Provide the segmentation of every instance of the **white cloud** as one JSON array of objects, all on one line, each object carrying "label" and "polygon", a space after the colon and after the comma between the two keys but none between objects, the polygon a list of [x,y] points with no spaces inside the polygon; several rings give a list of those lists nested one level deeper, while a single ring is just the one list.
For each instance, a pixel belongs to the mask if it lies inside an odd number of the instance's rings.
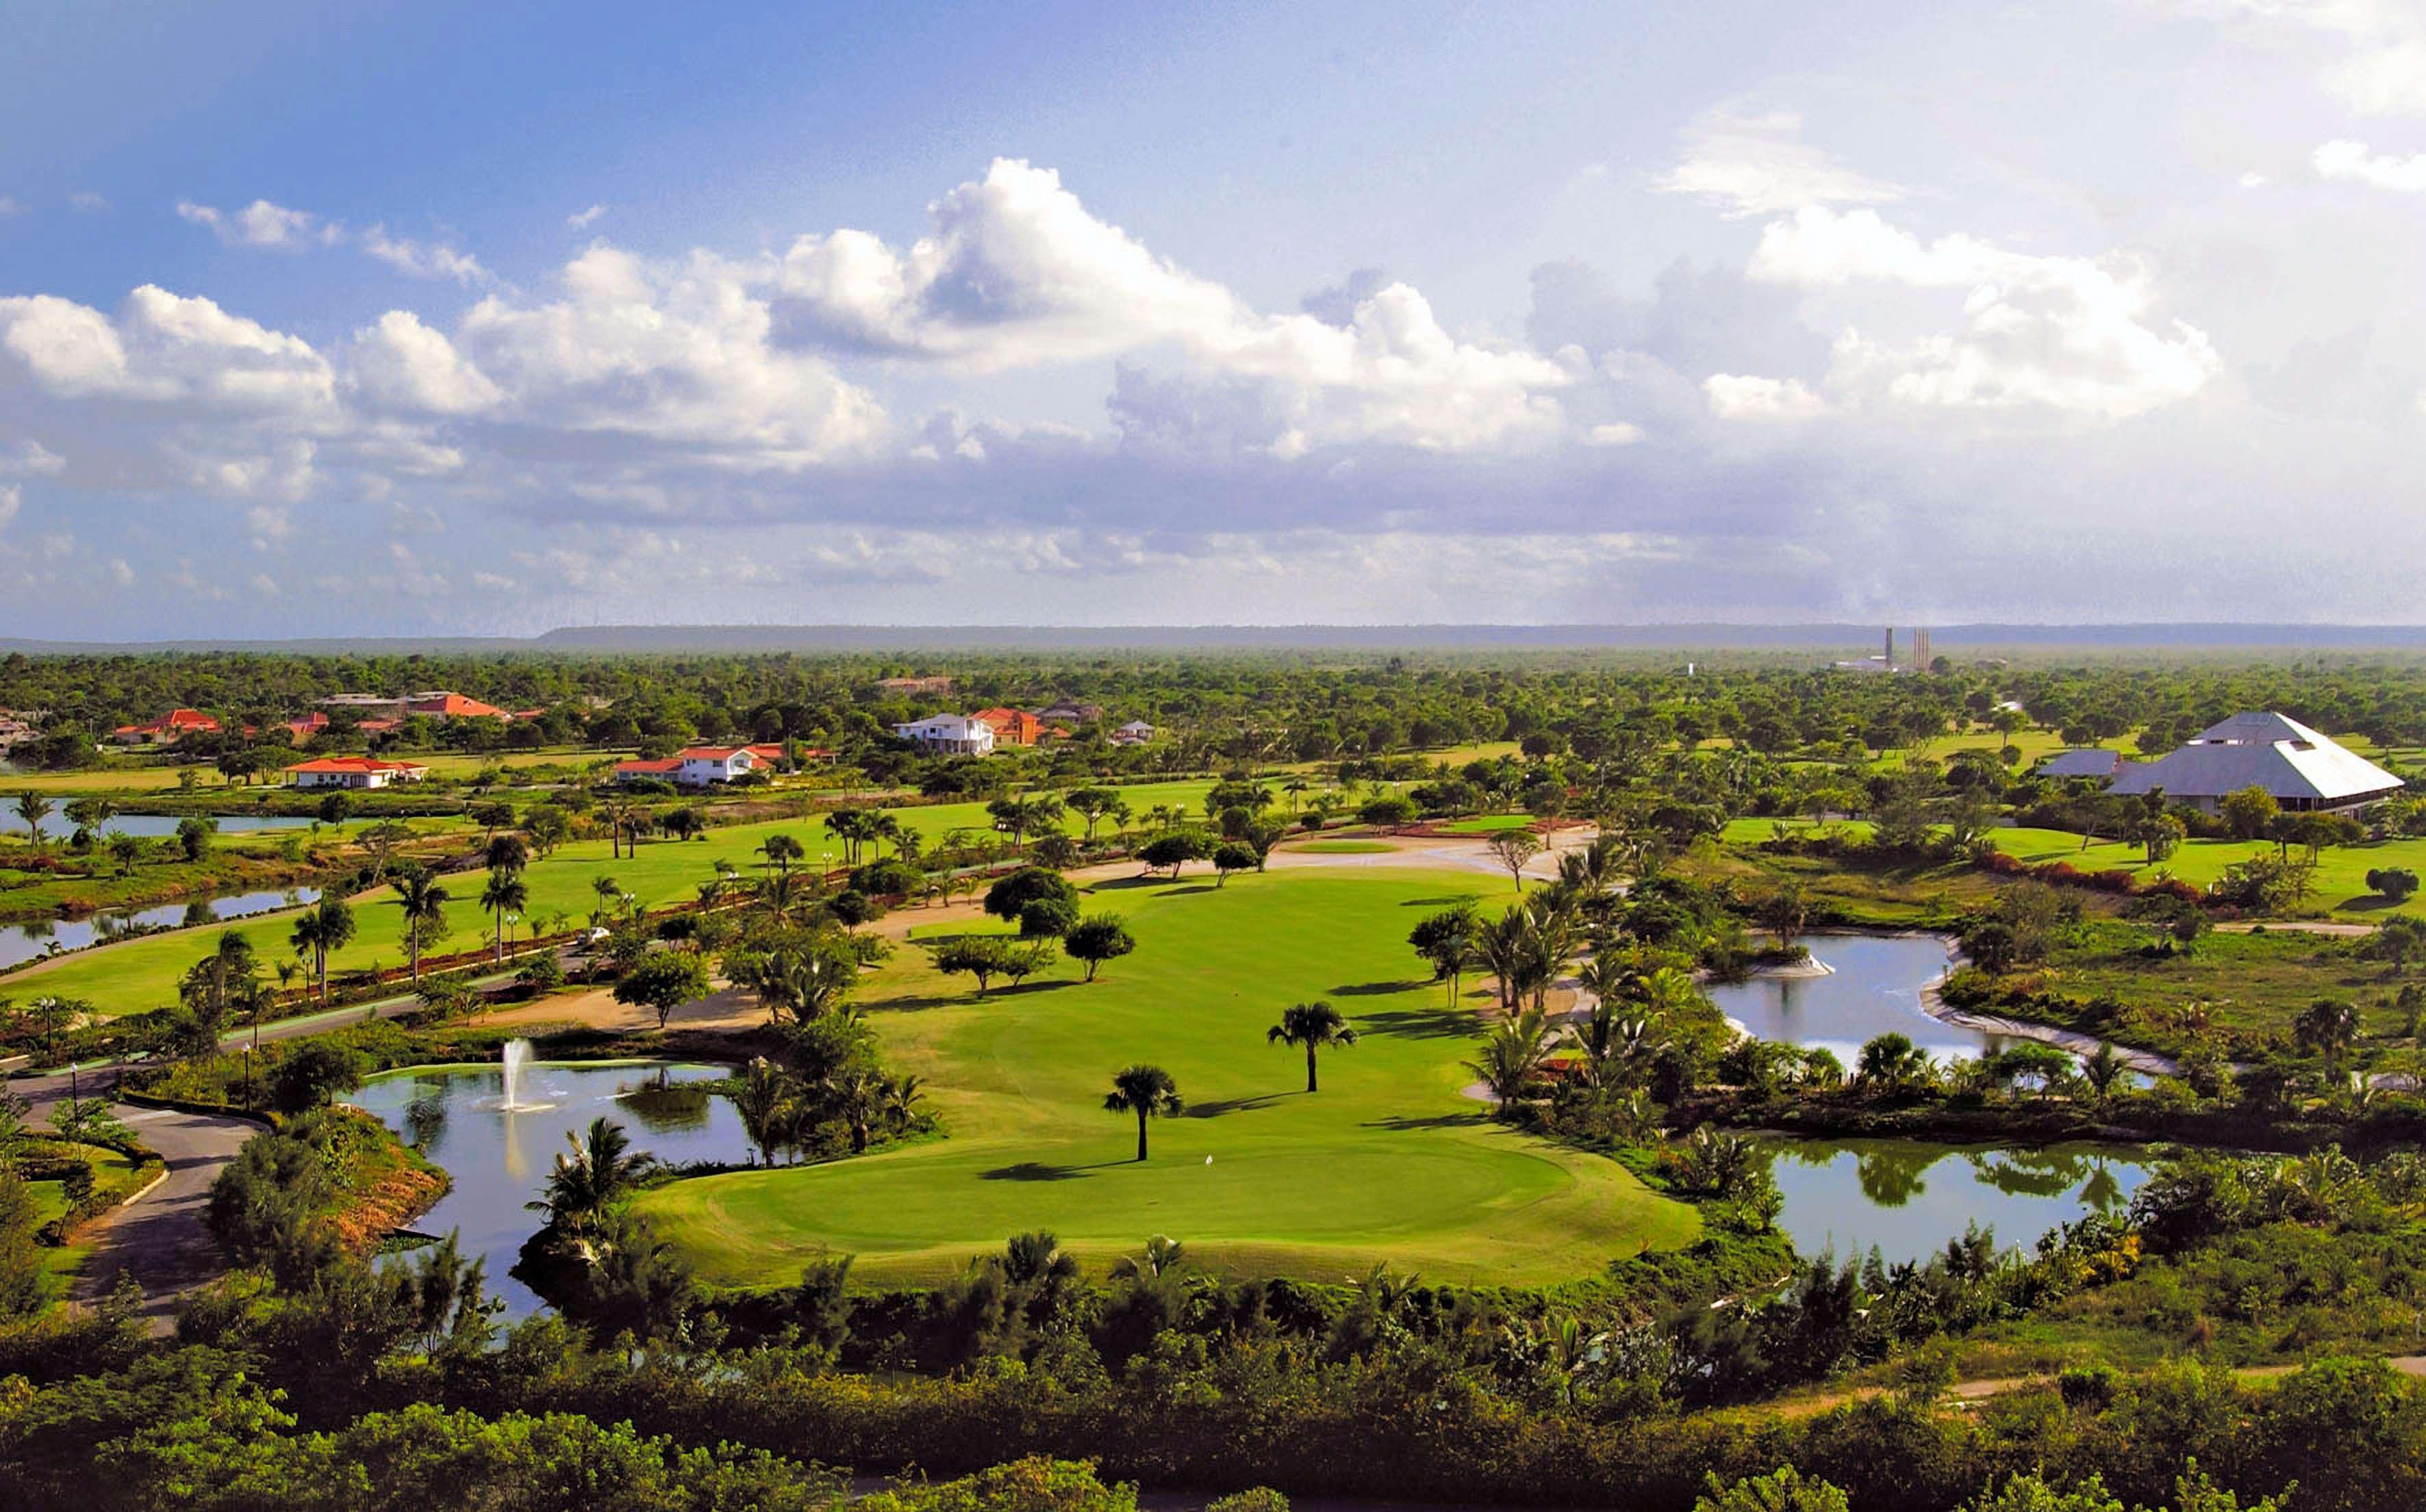
[{"label": "white cloud", "polygon": [[573,230],[585,230],[606,213],[608,207],[603,203],[594,203],[579,211],[567,215],[566,223]]},{"label": "white cloud", "polygon": [[1746,117],[1722,110],[1703,119],[1685,132],[1686,149],[1677,165],[1655,183],[1667,192],[1697,196],[1721,207],[1722,214],[1737,218],[1777,213],[1809,205],[1889,203],[1905,197],[1901,187],[1864,176],[1800,139],[1801,118],[1787,112]]},{"label": "white cloud", "polygon": [[1800,380],[1716,373],[1703,382],[1711,413],[1723,420],[1806,419],[1828,413],[1829,405]]},{"label": "white cloud", "polygon": [[1879,392],[1900,401],[1925,405],[1981,407],[2041,406],[2119,421],[2198,393],[2222,365],[2206,333],[2179,320],[2162,332],[2146,323],[2149,276],[2134,258],[2113,253],[2097,259],[2017,253],[1960,233],[1926,244],[1870,211],[1807,207],[1765,228],[1749,270],[1753,278],[1813,290],[1865,281],[1963,292],[1961,329],[1899,346],[1882,346],[1849,331],[1836,344],[1830,388]]},{"label": "white cloud", "polygon": [[1632,445],[1642,440],[1644,433],[1640,426],[1625,422],[1613,422],[1594,425],[1585,433],[1584,440],[1587,445],[1599,447],[1621,447]]},{"label": "white cloud", "polygon": [[391,310],[374,325],[356,332],[350,371],[352,381],[380,408],[439,415],[471,415],[493,409],[502,398],[497,386],[458,352],[445,335],[428,326],[410,311]]},{"label": "white cloud", "polygon": [[175,207],[179,218],[210,230],[224,245],[289,251],[333,245],[344,238],[342,228],[312,213],[281,206],[262,198],[242,208],[229,212],[190,201],[180,201]]},{"label": "white cloud", "polygon": [[18,485],[0,485],[0,531],[6,531],[18,515],[22,505],[22,490]]},{"label": "white cloud", "polygon": [[2353,182],[2386,190],[2404,193],[2426,193],[2426,154],[2404,158],[2372,153],[2367,143],[2349,139],[2337,139],[2320,146],[2313,154],[2312,163],[2319,175],[2330,181]]},{"label": "white cloud", "polygon": [[374,225],[362,234],[359,243],[364,252],[409,276],[419,278],[447,278],[465,284],[489,282],[490,275],[473,256],[448,245],[389,236],[383,225]]},{"label": "white cloud", "polygon": [[2426,9],[2412,0],[2183,0],[2183,8],[2195,12],[2301,24],[2340,41],[2344,52],[2323,76],[2325,87],[2353,109],[2368,114],[2410,114],[2426,111]]},{"label": "white cloud", "polygon": [[1571,382],[1564,368],[1533,353],[1486,347],[1449,336],[1421,293],[1391,283],[1355,302],[1347,322],[1256,312],[1221,285],[1184,271],[1124,231],[1091,215],[1053,171],[998,158],[981,180],[963,183],[930,208],[934,230],[901,252],[868,233],[847,229],[796,239],[773,274],[773,307],[783,337],[800,345],[929,359],[977,373],[1115,354],[1163,342],[1181,349],[1188,382],[1249,384],[1265,391],[1256,401],[1280,418],[1271,441],[1285,454],[1344,442],[1371,441],[1441,450],[1470,450],[1555,427],[1558,406],[1542,393]]},{"label": "white cloud", "polygon": [[106,564],[106,570],[111,579],[118,587],[130,587],[136,580],[135,571],[123,558],[111,558]]}]

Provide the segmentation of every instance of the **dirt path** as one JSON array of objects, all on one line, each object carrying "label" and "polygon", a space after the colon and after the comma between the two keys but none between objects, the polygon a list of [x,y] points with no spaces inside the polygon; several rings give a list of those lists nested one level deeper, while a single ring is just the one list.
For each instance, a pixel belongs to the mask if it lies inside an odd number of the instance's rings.
[{"label": "dirt path", "polygon": [[2262,929],[2270,933],[2289,933],[2338,937],[2362,937],[2373,935],[2379,926],[2368,923],[2304,919],[2300,920],[2269,920],[2227,922],[2214,926],[2218,933],[2247,934]]},{"label": "dirt path", "polygon": [[[1807,1418],[1848,1405],[1886,1395],[1893,1389],[1880,1386],[1863,1386],[1757,1406],[1765,1415],[1788,1419]],[[1964,1407],[2014,1391],[2055,1385],[2052,1374],[1973,1379],[1956,1382],[1947,1390],[1948,1399]],[[2234,1368],[2234,1376],[2245,1381],[2279,1379],[2305,1368],[2297,1363]],[[2401,1374],[2426,1378],[2426,1355],[2385,1357],[2384,1361]]]}]

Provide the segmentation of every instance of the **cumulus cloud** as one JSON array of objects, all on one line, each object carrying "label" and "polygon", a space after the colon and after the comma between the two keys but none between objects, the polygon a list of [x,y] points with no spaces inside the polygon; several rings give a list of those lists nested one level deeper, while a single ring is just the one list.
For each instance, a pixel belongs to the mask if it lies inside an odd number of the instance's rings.
[{"label": "cumulus cloud", "polygon": [[1801,119],[1788,111],[1747,116],[1721,110],[1704,118],[1685,133],[1685,150],[1677,164],[1655,182],[1658,189],[1705,199],[1731,217],[1753,217],[1811,205],[1884,203],[1905,197],[1902,187],[1863,175],[1801,139]]},{"label": "cumulus cloud", "polygon": [[2411,0],[2180,0],[2180,8],[2193,13],[2299,24],[2330,37],[2339,44],[2338,57],[2323,74],[2324,86],[2353,109],[2368,114],[2409,114],[2426,111],[2426,10]]},{"label": "cumulus cloud", "polygon": [[1703,386],[1712,413],[1723,419],[1778,420],[1809,418],[1828,413],[1828,403],[1798,380],[1721,373],[1706,378]]},{"label": "cumulus cloud", "polygon": [[1925,243],[1869,210],[1837,211],[1815,205],[1766,226],[1749,269],[1755,279],[1810,290],[1868,282],[1961,293],[1961,328],[1909,342],[1881,344],[1849,331],[1837,341],[1829,387],[1933,407],[2037,407],[2114,421],[2191,398],[2222,367],[2206,333],[2177,319],[2162,330],[2148,321],[2149,274],[2137,259],[2114,252],[2099,258],[2018,253],[1959,233]]},{"label": "cumulus cloud", "polygon": [[1360,439],[1449,450],[1492,445],[1556,424],[1557,403],[1545,395],[1570,382],[1561,366],[1528,351],[1491,348],[1451,337],[1419,291],[1368,274],[1309,301],[1314,313],[1258,313],[1221,285],[1188,272],[1088,211],[1053,171],[998,158],[981,180],[962,184],[930,207],[932,231],[903,252],[853,229],[797,238],[772,278],[779,334],[798,346],[930,361],[975,373],[1115,354],[1158,343],[1176,343],[1189,361],[1180,381],[1192,387],[1260,387],[1252,401],[1274,418],[1270,443],[1288,450]]},{"label": "cumulus cloud", "polygon": [[262,198],[239,209],[227,211],[190,201],[179,201],[175,210],[180,218],[212,232],[224,245],[286,251],[333,245],[344,238],[342,228],[312,213],[281,206]]},{"label": "cumulus cloud", "polygon": [[593,203],[566,217],[566,225],[574,230],[585,230],[606,213],[608,207],[603,203]]},{"label": "cumulus cloud", "polygon": [[434,279],[445,278],[466,284],[489,282],[490,275],[473,256],[448,245],[391,236],[382,225],[374,225],[362,235],[359,242],[364,253],[411,277]]},{"label": "cumulus cloud", "polygon": [[2317,148],[2311,161],[2320,176],[2331,181],[2353,182],[2402,193],[2426,193],[2426,154],[2403,158],[2373,153],[2365,142],[2338,138]]}]

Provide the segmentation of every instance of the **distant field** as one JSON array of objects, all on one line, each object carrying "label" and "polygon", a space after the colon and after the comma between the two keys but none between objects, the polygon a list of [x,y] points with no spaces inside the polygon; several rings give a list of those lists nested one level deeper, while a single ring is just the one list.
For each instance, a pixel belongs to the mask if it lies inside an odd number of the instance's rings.
[{"label": "distant field", "polygon": [[[1218,889],[1192,872],[1175,884],[1106,883],[1085,904],[1124,913],[1140,945],[1090,985],[1066,960],[1040,980],[976,1000],[966,981],[934,973],[923,950],[903,949],[861,993],[896,1067],[921,1076],[952,1137],[843,1162],[682,1180],[643,1195],[640,1206],[714,1284],[792,1284],[804,1262],[830,1252],[856,1255],[853,1278],[881,1284],[937,1282],[1014,1233],[1043,1227],[1092,1265],[1139,1250],[1155,1232],[1183,1240],[1191,1258],[1218,1272],[1282,1273],[1334,1281],[1381,1261],[1439,1281],[1538,1283],[1591,1274],[1617,1257],[1689,1242],[1699,1228],[1692,1210],[1652,1194],[1614,1162],[1510,1131],[1460,1092],[1480,1027],[1477,994],[1452,1007],[1403,941],[1423,910],[1490,888],[1489,879],[1377,870],[1250,874]],[[1100,1106],[1112,1071],[1140,1060],[1168,1068],[1189,1104],[1188,1116],[1156,1122],[1149,1162],[1134,1162],[1135,1121]],[[1365,1033],[1359,1044],[1323,1054],[1319,1093],[1305,1094],[1302,1053],[1266,1043],[1265,1030],[1291,1001],[1329,999]]]},{"label": "distant field", "polygon": [[[2217,881],[2230,865],[2258,854],[2272,854],[2275,848],[2269,841],[2186,840],[2167,861],[2151,867],[2138,847],[2106,840],[2084,846],[2080,836],[2060,831],[2014,826],[1993,832],[1997,848],[2031,865],[2062,861],[2086,871],[2122,870],[2146,879],[2165,874],[2203,888]],[[2305,911],[2363,921],[2395,911],[2426,915],[2426,893],[2394,910],[2365,886],[2365,872],[2373,869],[2406,868],[2426,876],[2426,838],[2403,838],[2326,849],[2320,854],[2313,890]],[[1730,821],[1722,837],[1729,845],[1755,844],[1771,837],[1780,820],[1746,819]],[[1809,829],[1807,820],[1787,820],[1789,829]],[[1854,821],[1843,827],[1867,834],[1868,823]]]},{"label": "distant field", "polygon": [[[281,779],[274,773],[251,785],[229,782],[208,764],[186,767],[165,764],[133,764],[61,772],[0,772],[0,794],[29,790],[63,794],[107,792],[154,793],[178,789],[180,771],[194,771],[199,790],[238,797],[277,788]],[[454,753],[398,753],[396,757],[429,765],[433,777],[466,779],[490,767],[513,769],[563,764],[584,768],[610,762],[631,754],[598,751],[583,748],[479,755]],[[294,760],[308,758],[299,750]]]}]

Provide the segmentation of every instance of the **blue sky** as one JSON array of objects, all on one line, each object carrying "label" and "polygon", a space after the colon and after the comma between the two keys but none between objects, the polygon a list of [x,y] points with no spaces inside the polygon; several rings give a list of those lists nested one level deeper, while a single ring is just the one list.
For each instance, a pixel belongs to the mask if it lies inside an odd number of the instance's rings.
[{"label": "blue sky", "polygon": [[87,4],[17,7],[0,79],[0,633],[88,637],[523,631],[597,622],[1134,623],[1755,619],[2417,619],[2426,315],[2416,272],[2426,225],[2426,7],[2416,0],[2083,0],[1928,13],[1890,5],[851,8]]}]

